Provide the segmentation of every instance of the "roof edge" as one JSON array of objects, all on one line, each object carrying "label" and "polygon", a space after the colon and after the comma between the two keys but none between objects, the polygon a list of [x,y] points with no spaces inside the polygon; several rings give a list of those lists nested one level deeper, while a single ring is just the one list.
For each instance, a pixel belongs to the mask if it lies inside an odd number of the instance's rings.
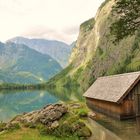
[{"label": "roof edge", "polygon": [[118,104],[122,103],[122,102],[124,99],[129,93],[137,84],[140,80],[140,74],[138,77],[130,87],[124,94],[117,102]]},{"label": "roof edge", "polygon": [[121,76],[130,75],[135,74],[139,74],[140,76],[140,71],[135,71],[137,72],[130,72],[126,73],[118,74],[111,75],[98,77],[97,79],[104,78],[109,78]]}]

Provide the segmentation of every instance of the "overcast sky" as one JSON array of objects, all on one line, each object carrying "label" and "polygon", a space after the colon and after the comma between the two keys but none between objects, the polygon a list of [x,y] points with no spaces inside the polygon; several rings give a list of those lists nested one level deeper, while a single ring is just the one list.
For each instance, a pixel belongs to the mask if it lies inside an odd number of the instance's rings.
[{"label": "overcast sky", "polygon": [[104,0],[0,0],[0,41],[5,41],[16,36],[22,36],[32,38],[39,38],[54,39],[70,43],[76,39],[78,35],[79,25],[83,22],[95,16],[97,10],[100,5]]}]

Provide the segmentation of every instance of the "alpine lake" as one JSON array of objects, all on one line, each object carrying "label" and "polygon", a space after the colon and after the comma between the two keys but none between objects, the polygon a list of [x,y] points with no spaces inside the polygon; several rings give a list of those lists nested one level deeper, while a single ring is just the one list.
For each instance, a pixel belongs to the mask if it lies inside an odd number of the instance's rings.
[{"label": "alpine lake", "polygon": [[[82,91],[78,89],[73,90],[67,89],[62,89],[64,90],[52,91],[46,91],[42,90],[32,91],[19,91],[15,90],[9,91],[0,91],[0,122],[4,122],[8,121],[17,115],[26,112],[28,112],[40,109],[46,105],[55,103],[73,101],[84,101],[83,97],[81,96]],[[93,136],[90,140],[140,140],[140,118],[130,120],[122,121],[115,120],[99,113],[97,119],[93,120],[90,120],[92,126]]]}]

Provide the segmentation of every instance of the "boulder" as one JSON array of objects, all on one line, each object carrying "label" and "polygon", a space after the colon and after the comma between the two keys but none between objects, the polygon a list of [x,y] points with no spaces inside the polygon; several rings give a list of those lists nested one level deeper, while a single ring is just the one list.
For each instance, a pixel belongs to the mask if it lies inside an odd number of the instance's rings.
[{"label": "boulder", "polygon": [[34,112],[27,113],[19,117],[18,117],[11,121],[12,124],[12,122],[27,123],[42,123],[40,124],[51,126],[53,123],[53,125],[55,124],[56,126],[56,121],[60,119],[66,112],[67,114],[68,109],[66,105],[62,104],[56,104],[54,105],[48,105],[42,109],[37,111],[32,111]]},{"label": "boulder", "polygon": [[55,129],[55,128],[59,127],[59,122],[58,121],[54,121],[51,125],[51,129]]}]

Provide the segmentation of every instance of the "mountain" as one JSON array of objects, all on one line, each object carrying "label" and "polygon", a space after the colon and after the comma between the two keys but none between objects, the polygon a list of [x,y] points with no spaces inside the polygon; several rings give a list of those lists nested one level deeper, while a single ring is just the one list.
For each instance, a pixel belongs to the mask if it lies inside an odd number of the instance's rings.
[{"label": "mountain", "polygon": [[46,81],[57,73],[61,71],[62,69],[58,62],[57,62],[52,58],[48,55],[44,54],[42,54],[26,46],[21,44],[7,43],[6,44],[0,43],[0,82],[15,83],[38,83]]},{"label": "mountain", "polygon": [[37,50],[35,51],[41,52],[41,53],[50,55],[52,58],[59,62],[59,64],[63,67],[67,66],[69,57],[71,53],[72,48],[68,45],[66,43],[54,40],[37,39],[30,39],[22,37],[16,37],[7,41],[8,42],[12,42],[18,44],[22,44],[26,45],[31,48]]},{"label": "mountain", "polygon": [[117,0],[106,0],[100,7],[95,17],[88,20],[80,25],[80,32],[76,43],[76,47],[73,50],[72,54],[70,58],[70,62],[69,66],[60,73],[51,79],[47,84],[55,86],[59,85],[68,87],[77,85],[85,90],[94,82],[96,78],[100,76],[117,74],[140,70],[140,29],[139,31],[140,23],[140,2],[137,0],[133,1]]}]

